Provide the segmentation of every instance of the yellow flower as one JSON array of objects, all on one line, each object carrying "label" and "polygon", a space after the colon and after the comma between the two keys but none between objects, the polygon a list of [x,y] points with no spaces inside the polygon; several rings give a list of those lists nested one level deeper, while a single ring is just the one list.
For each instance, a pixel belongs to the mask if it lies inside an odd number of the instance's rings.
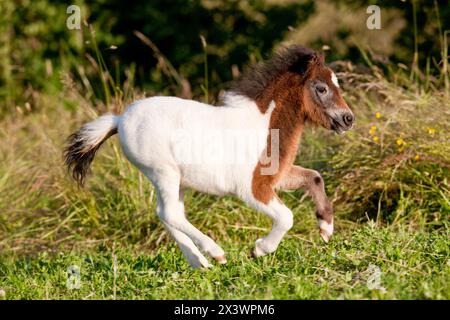
[{"label": "yellow flower", "polygon": [[398,146],[402,146],[406,144],[404,140],[402,138],[398,138],[396,141],[396,142]]},{"label": "yellow flower", "polygon": [[417,154],[414,158],[416,161],[420,159],[420,156]]},{"label": "yellow flower", "polygon": [[427,130],[429,134],[433,136],[436,132],[436,129],[429,127],[428,126]]},{"label": "yellow flower", "polygon": [[378,136],[374,136],[373,139],[374,142],[378,142],[379,140]]},{"label": "yellow flower", "polygon": [[380,112],[376,112],[375,117],[378,119],[382,118],[381,117],[381,113]]},{"label": "yellow flower", "polygon": [[369,134],[372,136],[374,136],[377,129],[378,128],[374,125],[372,125],[369,131]]}]

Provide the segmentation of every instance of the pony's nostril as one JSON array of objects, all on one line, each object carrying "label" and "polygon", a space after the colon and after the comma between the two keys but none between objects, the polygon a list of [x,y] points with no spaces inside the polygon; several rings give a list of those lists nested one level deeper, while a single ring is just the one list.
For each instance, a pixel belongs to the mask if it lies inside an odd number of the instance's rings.
[{"label": "pony's nostril", "polygon": [[354,118],[353,114],[347,113],[343,115],[343,121],[346,126],[348,126],[352,125]]}]

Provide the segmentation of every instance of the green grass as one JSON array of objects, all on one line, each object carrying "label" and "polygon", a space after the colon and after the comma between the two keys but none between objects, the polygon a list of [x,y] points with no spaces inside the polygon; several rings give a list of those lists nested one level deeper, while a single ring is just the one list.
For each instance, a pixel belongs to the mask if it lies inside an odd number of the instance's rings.
[{"label": "green grass", "polygon": [[[113,252],[112,245],[100,245],[93,250],[66,249],[50,253],[43,252],[35,256],[17,258],[13,255],[2,256],[0,262],[0,287],[5,291],[7,299],[113,299],[217,299],[450,299],[450,249],[448,244],[449,232],[417,233],[405,230],[379,229],[369,225],[353,231],[338,230],[332,242],[326,246],[315,237],[305,239],[291,233],[274,254],[258,259],[249,258],[248,253],[252,239],[245,230],[240,230],[241,242],[226,242],[222,244],[228,255],[229,262],[225,265],[215,265],[211,270],[194,270],[190,268],[174,244],[163,245],[154,250],[144,250],[131,247],[117,247]],[[67,270],[70,265],[79,266],[81,277],[79,289],[69,289],[66,284],[68,276]],[[371,273],[369,265],[378,266],[381,272],[379,289],[368,289]],[[116,256],[116,279],[114,280],[114,256]]]}]

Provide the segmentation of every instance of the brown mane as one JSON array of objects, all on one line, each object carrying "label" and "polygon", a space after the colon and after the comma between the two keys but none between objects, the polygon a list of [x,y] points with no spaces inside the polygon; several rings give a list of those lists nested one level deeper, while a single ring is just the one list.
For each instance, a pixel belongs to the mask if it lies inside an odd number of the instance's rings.
[{"label": "brown mane", "polygon": [[308,64],[317,54],[311,49],[298,45],[293,45],[288,47],[283,48],[276,53],[268,60],[249,67],[240,79],[235,81],[232,85],[230,91],[247,97],[256,101],[261,100],[268,85],[288,71],[294,72],[303,75],[307,68]]}]

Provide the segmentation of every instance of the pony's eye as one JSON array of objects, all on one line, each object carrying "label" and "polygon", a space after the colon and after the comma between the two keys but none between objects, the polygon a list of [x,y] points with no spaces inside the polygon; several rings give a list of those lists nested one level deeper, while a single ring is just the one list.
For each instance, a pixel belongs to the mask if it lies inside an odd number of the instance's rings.
[{"label": "pony's eye", "polygon": [[316,87],[316,91],[321,94],[324,94],[328,91],[327,90],[326,86],[322,85],[317,85]]}]

